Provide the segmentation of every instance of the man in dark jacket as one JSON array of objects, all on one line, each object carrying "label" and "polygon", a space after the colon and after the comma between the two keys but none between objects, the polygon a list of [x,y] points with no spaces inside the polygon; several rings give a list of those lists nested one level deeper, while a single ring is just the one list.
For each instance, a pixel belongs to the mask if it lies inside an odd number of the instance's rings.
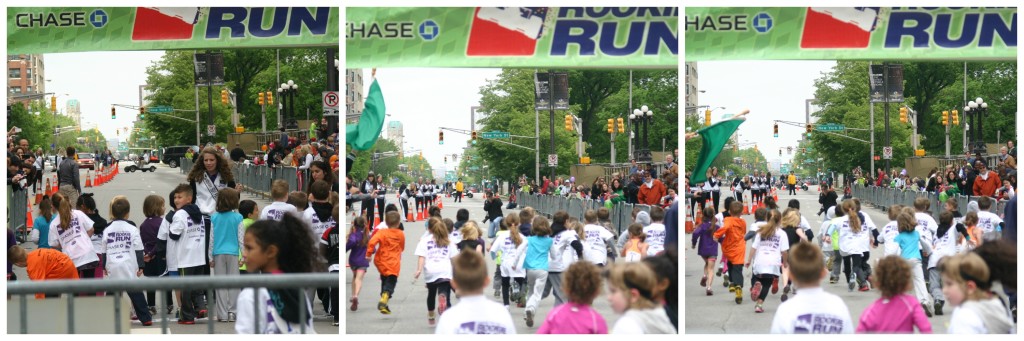
[{"label": "man in dark jacket", "polygon": [[625,199],[627,203],[634,204],[638,203],[637,195],[638,197],[639,190],[642,183],[638,174],[633,172],[630,179],[624,190]]},{"label": "man in dark jacket", "polygon": [[825,212],[831,207],[836,206],[837,202],[838,196],[835,192],[833,187],[827,184],[823,184],[825,191],[820,194],[819,198],[819,202],[822,206],[821,210],[817,213],[820,215]]},{"label": "man in dark jacket", "polygon": [[483,222],[485,223],[490,221],[490,226],[488,230],[488,238],[494,239],[499,228],[501,220],[503,219],[502,206],[502,202],[500,198],[491,191],[487,191],[485,194],[484,210],[486,211],[487,215]]}]

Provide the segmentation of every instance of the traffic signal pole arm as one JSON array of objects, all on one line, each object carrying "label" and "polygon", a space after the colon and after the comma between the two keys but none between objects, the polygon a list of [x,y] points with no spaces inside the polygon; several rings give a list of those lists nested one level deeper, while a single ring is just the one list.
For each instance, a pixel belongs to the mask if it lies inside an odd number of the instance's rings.
[{"label": "traffic signal pole arm", "polygon": [[[825,131],[817,131],[818,133],[822,133],[831,135],[850,139],[864,143],[870,143],[870,141],[865,140],[856,138],[846,135]],[[799,127],[804,127],[805,125],[804,123],[789,121],[779,120],[775,120],[772,122],[785,124],[794,126]],[[844,128],[847,130],[868,131],[868,129],[860,128]]]},{"label": "traffic signal pole arm", "polygon": [[[537,151],[533,148],[527,147],[519,145],[509,142],[502,141],[498,139],[484,139],[480,139],[509,145],[525,149],[532,151]],[[449,131],[466,135],[472,135],[470,130],[451,128],[443,127],[439,127],[440,130],[445,131]],[[525,137],[523,136],[516,136],[519,137]],[[514,134],[509,136],[515,136]],[[531,136],[527,138],[532,138]]]}]

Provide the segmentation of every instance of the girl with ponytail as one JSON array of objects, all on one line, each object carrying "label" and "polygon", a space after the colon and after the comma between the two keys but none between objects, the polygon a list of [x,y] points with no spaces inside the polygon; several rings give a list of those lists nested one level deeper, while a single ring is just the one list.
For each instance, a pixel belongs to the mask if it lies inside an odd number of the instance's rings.
[{"label": "girl with ponytail", "polygon": [[63,194],[58,193],[52,198],[52,202],[57,209],[58,217],[51,222],[48,238],[49,243],[52,248],[60,250],[71,258],[79,273],[79,278],[95,278],[95,270],[99,265],[99,259],[90,238],[95,233],[93,228],[94,222],[80,210],[73,210],[71,204]]},{"label": "girl with ponytail", "polygon": [[[244,254],[248,271],[254,273],[258,272],[266,274],[299,273],[322,272],[323,263],[318,261],[317,246],[309,236],[311,229],[302,219],[286,213],[281,221],[261,220],[254,223],[246,230],[244,237]],[[235,328],[238,333],[258,333],[271,334],[300,332],[300,323],[305,323],[307,333],[313,332],[312,305],[301,289],[282,289],[246,288],[239,294],[237,303],[238,313]],[[254,296],[258,293],[259,301],[258,311],[254,311]],[[300,321],[300,309],[306,309],[305,321]],[[262,330],[255,330],[255,322],[258,318],[261,322],[259,325]]]},{"label": "girl with ponytail", "polygon": [[859,284],[860,291],[869,291],[867,276],[864,270],[864,254],[870,250],[870,240],[873,224],[863,215],[859,211],[856,202],[852,199],[843,201],[840,207],[844,214],[843,218],[837,220],[836,224],[838,225],[840,253],[843,257],[844,272],[848,281],[849,291],[853,291]]}]

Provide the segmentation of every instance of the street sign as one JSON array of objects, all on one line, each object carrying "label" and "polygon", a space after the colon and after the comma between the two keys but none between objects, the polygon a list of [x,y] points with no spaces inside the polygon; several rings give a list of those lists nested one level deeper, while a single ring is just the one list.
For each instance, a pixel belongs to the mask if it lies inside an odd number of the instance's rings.
[{"label": "street sign", "polygon": [[509,132],[493,131],[489,132],[483,132],[482,134],[482,138],[493,139],[510,138],[510,136]]},{"label": "street sign", "polygon": [[885,79],[885,64],[881,65],[876,64],[871,66],[870,73],[870,95],[872,103],[893,102],[904,102],[903,94],[904,92],[903,83],[903,69],[901,64],[888,64],[888,79]]},{"label": "street sign", "polygon": [[809,158],[804,160],[806,161],[804,162],[809,163],[813,163],[814,161],[814,160]]},{"label": "street sign", "polygon": [[210,86],[212,81],[212,85],[219,86],[224,84],[224,76],[225,78],[224,68],[223,53],[211,53],[209,57],[210,61],[210,77],[208,77],[207,64],[207,59],[208,57],[206,53],[196,53],[194,56],[194,78],[196,86]]},{"label": "street sign", "polygon": [[547,110],[552,109],[552,104],[549,100],[553,94],[554,100],[554,110],[565,110],[569,109],[568,73],[564,72],[553,72],[554,81],[553,86],[549,83],[550,78],[549,73],[543,72],[535,73],[535,110]]},{"label": "street sign", "polygon": [[883,159],[892,159],[892,155],[893,151],[892,152],[892,147],[883,147]]},{"label": "street sign", "polygon": [[215,136],[216,134],[216,126],[214,125],[208,125],[207,128],[207,135],[210,136]]},{"label": "street sign", "polygon": [[816,126],[816,130],[821,131],[841,131],[845,130],[845,125],[840,124],[828,123],[826,124],[820,124]]},{"label": "street sign", "polygon": [[173,107],[169,106],[152,106],[146,108],[146,111],[152,113],[166,113],[173,112]]},{"label": "street sign", "polygon": [[322,106],[324,110],[332,109],[337,111],[340,101],[339,96],[337,92],[333,91],[322,91]]},{"label": "street sign", "polygon": [[556,167],[558,163],[558,158],[557,154],[549,154],[548,157],[548,166],[551,167]]}]

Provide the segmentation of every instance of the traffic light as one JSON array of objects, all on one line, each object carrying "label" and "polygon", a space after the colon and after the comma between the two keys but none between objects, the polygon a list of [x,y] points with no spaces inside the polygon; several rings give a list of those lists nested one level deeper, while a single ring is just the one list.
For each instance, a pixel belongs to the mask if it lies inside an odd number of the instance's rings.
[{"label": "traffic light", "polygon": [[738,151],[738,146],[737,144],[733,144],[733,151],[736,152]]},{"label": "traffic light", "polygon": [[262,106],[265,105],[265,94],[264,92],[260,92],[259,94],[258,92],[258,104]]},{"label": "traffic light", "polygon": [[439,131],[439,144],[443,145],[444,143],[444,138],[443,131]]},{"label": "traffic light", "polygon": [[111,109],[111,119],[116,119],[116,109],[117,108],[113,107]]},{"label": "traffic light", "polygon": [[471,140],[473,144],[476,144],[477,142],[477,133],[476,131],[472,131],[471,134]]},{"label": "traffic light", "polygon": [[565,129],[568,131],[572,131],[573,129],[573,120],[572,115],[565,115]]},{"label": "traffic light", "polygon": [[779,152],[779,156],[782,156],[782,150],[780,147]]},{"label": "traffic light", "polygon": [[273,93],[272,91],[267,91],[266,94],[267,101],[267,105],[272,105],[274,104]]},{"label": "traffic light", "polygon": [[624,120],[623,118],[617,118],[618,132],[620,133],[624,133],[625,129]]},{"label": "traffic light", "polygon": [[610,135],[611,134],[615,132],[614,122],[615,123],[614,119],[609,118],[608,120],[607,118],[607,131]]},{"label": "traffic light", "polygon": [[221,94],[221,100],[223,104],[228,104],[228,92],[226,89],[222,89]]},{"label": "traffic light", "polygon": [[705,113],[705,124],[703,125],[707,126],[711,125],[711,110],[706,110]]},{"label": "traffic light", "polygon": [[792,154],[792,147],[787,147],[787,154]]},{"label": "traffic light", "polygon": [[758,147],[756,144],[754,146],[755,152],[759,152]]},{"label": "traffic light", "polygon": [[55,96],[52,96],[51,99],[51,112],[56,112],[57,110],[57,101]]},{"label": "traffic light", "polygon": [[146,107],[142,106],[139,110],[139,117],[140,119],[144,119],[146,111]]},{"label": "traffic light", "polygon": [[959,114],[958,110],[954,110],[950,113],[952,114],[952,119],[953,125],[959,125]]},{"label": "traffic light", "polygon": [[906,107],[900,107],[899,112],[900,118],[900,122],[904,123],[908,123],[908,111]]},{"label": "traffic light", "polygon": [[775,123],[774,126],[774,137],[778,139],[779,127],[778,123]]},{"label": "traffic light", "polygon": [[807,136],[811,136],[813,128],[813,125],[811,124],[807,124],[806,127],[806,132]]},{"label": "traffic light", "polygon": [[949,124],[949,111],[942,111],[942,115],[941,119],[942,123],[944,126],[948,126]]},{"label": "traffic light", "polygon": [[444,156],[444,163],[448,163],[447,162],[448,157],[446,156]]},{"label": "traffic light", "polygon": [[424,159],[423,158],[423,153],[421,150],[419,156],[420,160]]}]

